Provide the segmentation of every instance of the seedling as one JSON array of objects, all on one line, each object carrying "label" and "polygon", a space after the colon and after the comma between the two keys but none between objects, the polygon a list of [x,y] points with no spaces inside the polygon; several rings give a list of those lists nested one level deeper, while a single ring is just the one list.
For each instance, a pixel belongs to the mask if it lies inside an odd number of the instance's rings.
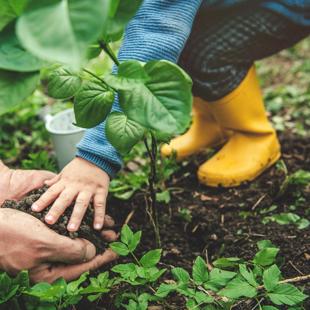
[{"label": "seedling", "polygon": [[277,264],[277,257],[279,250],[269,240],[263,240],[257,243],[259,251],[252,260],[245,261],[237,257],[221,258],[208,265],[202,257],[197,257],[190,272],[180,267],[172,267],[170,271],[171,278],[166,275],[168,269],[159,267],[162,249],[150,250],[139,258],[136,253],[136,249],[140,242],[141,232],[133,232],[126,224],[121,231],[121,240],[111,244],[111,248],[121,256],[131,258],[128,263],[120,264],[113,267],[110,273],[104,272],[95,277],[90,276],[87,272],[77,280],[67,284],[62,278],[52,284],[42,283],[30,286],[27,272],[21,272],[14,280],[4,273],[0,273],[0,304],[11,309],[20,309],[20,305],[26,305],[26,309],[66,309],[77,304],[84,298],[93,301],[98,300],[112,291],[113,301],[116,309],[145,310],[152,304],[168,306],[169,295],[176,294],[183,298],[188,310],[206,309],[211,310],[233,309],[239,305],[248,308],[268,310],[278,309],[282,306],[286,306],[290,309],[306,309],[301,305],[308,296],[292,284],[309,280],[310,275],[301,276],[284,280]]},{"label": "seedling", "polygon": [[[59,99],[74,98],[74,108],[77,126],[91,128],[105,121],[105,135],[120,154],[127,154],[138,142],[143,141],[150,160],[150,173],[148,177],[149,194],[146,200],[146,210],[154,229],[157,244],[160,245],[158,218],[156,204],[157,182],[157,156],[159,143],[169,141],[173,136],[184,132],[189,124],[192,100],[191,90],[192,82],[188,75],[177,65],[165,60],[155,60],[144,63],[134,60],[119,62],[109,44],[120,39],[127,24],[141,4],[143,0],[98,0],[92,1],[80,0],[74,4],[70,1],[60,0],[55,2],[33,1],[28,5],[7,4],[5,9],[11,14],[4,14],[8,19],[0,23],[1,36],[0,43],[6,47],[0,50],[0,68],[11,71],[0,71],[0,88],[5,90],[0,96],[0,114],[11,108],[33,92],[40,77],[39,70],[44,67],[53,68],[48,78],[48,92],[50,96]],[[87,60],[103,52],[115,63],[114,73],[103,76],[98,76],[86,67]],[[117,98],[122,112],[112,110],[113,101]]]}]

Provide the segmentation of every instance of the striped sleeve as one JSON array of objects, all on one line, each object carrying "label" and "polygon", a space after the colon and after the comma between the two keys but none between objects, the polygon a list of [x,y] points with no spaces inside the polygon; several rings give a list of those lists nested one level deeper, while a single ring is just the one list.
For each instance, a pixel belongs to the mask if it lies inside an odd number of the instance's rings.
[{"label": "striped sleeve", "polygon": [[[201,0],[145,0],[136,15],[129,24],[125,32],[124,40],[118,56],[120,61],[132,59],[141,61],[158,60],[162,59],[177,62],[183,48],[190,34],[194,18],[201,4]],[[105,122],[94,128],[87,130],[85,135],[77,147],[78,149],[77,156],[85,159],[100,167],[112,177],[113,177],[123,164],[120,155],[108,141],[105,135]],[[117,98],[113,105],[112,111],[120,111]]]}]

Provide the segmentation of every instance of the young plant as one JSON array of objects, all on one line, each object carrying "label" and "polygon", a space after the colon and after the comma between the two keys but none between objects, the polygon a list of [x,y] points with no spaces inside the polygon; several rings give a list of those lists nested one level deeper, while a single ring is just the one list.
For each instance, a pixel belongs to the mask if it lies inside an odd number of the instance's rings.
[{"label": "young plant", "polygon": [[[48,94],[56,99],[66,99],[74,97],[74,108],[77,126],[91,128],[105,121],[105,130],[107,138],[120,154],[127,154],[138,142],[143,141],[151,162],[151,167],[148,179],[149,191],[146,210],[154,229],[157,244],[160,245],[160,239],[156,204],[157,164],[158,143],[169,141],[173,136],[184,132],[189,124],[192,100],[191,90],[192,82],[188,75],[175,64],[164,60],[155,60],[144,63],[134,60],[128,60],[120,63],[110,47],[109,43],[120,39],[126,25],[139,7],[143,0],[97,0],[93,1],[81,0],[57,0],[50,2],[32,0],[31,2],[23,1],[24,6],[13,3],[13,8],[7,3],[6,11],[14,11],[12,18],[3,23],[0,42],[6,47],[0,50],[0,68],[11,71],[0,71],[0,88],[5,90],[4,94],[0,93],[0,113],[11,108],[34,90],[39,78],[38,70],[47,65],[61,64],[48,77]],[[113,60],[118,72],[101,77],[84,67],[88,58],[98,55],[102,51]],[[112,111],[113,102],[117,96],[122,112]],[[41,31],[46,28],[50,31]]]},{"label": "young plant", "polygon": [[[121,231],[121,240],[111,244],[111,248],[121,256],[128,256],[129,262],[115,265],[110,273],[104,272],[95,277],[91,276],[87,273],[83,274],[78,280],[67,283],[61,278],[52,284],[42,283],[30,286],[27,272],[22,272],[15,278],[11,278],[5,273],[0,273],[0,306],[10,309],[34,309],[58,310],[71,308],[85,298],[92,302],[98,301],[109,293],[116,309],[145,310],[152,304],[169,307],[169,295],[178,295],[185,302],[187,310],[226,310],[241,307],[248,309],[274,310],[284,306],[291,310],[299,310],[306,309],[301,305],[307,296],[292,284],[304,281],[310,280],[310,275],[301,276],[284,280],[277,264],[277,257],[279,250],[268,239],[258,242],[259,250],[251,261],[245,261],[236,257],[218,259],[211,264],[207,264],[202,257],[196,257],[191,272],[179,267],[172,267],[169,272],[173,278],[169,278],[167,269],[158,267],[161,257],[161,249],[151,250],[139,257],[135,253],[136,249],[140,242],[141,232],[133,232],[126,224]],[[161,277],[166,273],[164,281]]]}]

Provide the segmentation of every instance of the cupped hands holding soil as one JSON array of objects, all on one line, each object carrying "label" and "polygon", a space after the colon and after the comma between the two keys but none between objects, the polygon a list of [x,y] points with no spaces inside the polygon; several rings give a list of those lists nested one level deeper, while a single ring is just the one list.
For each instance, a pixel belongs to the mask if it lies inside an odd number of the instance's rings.
[{"label": "cupped hands holding soil", "polygon": [[79,230],[76,232],[68,232],[67,227],[73,208],[69,207],[58,221],[58,222],[53,225],[48,225],[44,220],[46,215],[51,207],[51,205],[42,212],[33,212],[31,208],[32,204],[40,198],[44,194],[48,187],[44,187],[37,190],[30,192],[26,197],[19,201],[10,200],[6,200],[2,206],[4,208],[9,208],[24,212],[29,214],[35,217],[43,222],[50,228],[56,232],[62,235],[67,236],[74,239],[77,238],[83,238],[88,240],[94,244],[97,250],[97,253],[101,253],[107,248],[107,244],[103,241],[102,237],[101,232],[93,229],[93,222],[94,214],[93,207],[90,205],[84,217]]}]

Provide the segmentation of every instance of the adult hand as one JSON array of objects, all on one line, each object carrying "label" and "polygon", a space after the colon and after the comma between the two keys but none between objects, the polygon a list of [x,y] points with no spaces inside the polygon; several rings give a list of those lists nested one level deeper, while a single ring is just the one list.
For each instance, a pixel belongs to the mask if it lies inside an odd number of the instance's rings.
[{"label": "adult hand", "polygon": [[[84,272],[96,269],[116,259],[117,255],[109,249],[102,254],[96,256],[96,251],[94,245],[85,239],[72,239],[60,235],[49,228],[42,222],[30,215],[16,210],[2,208],[0,211],[0,269],[5,271],[12,275],[16,275],[21,270],[29,270],[30,279],[34,282],[52,282],[61,277],[68,281],[78,278]],[[116,233],[111,230],[106,230],[102,232],[102,236],[109,241],[114,241],[117,237]],[[105,226],[111,228],[114,224],[113,220],[106,215],[105,222]]]},{"label": "adult hand", "polygon": [[110,179],[107,173],[93,164],[81,158],[75,158],[64,168],[60,174],[51,180],[44,182],[49,188],[32,207],[33,211],[40,212],[52,204],[53,204],[44,220],[49,224],[54,224],[69,206],[75,201],[73,211],[67,227],[69,231],[73,232],[78,230],[90,202],[93,201],[94,209],[94,229],[101,230],[103,226],[106,206],[106,201]]},{"label": "adult hand", "polygon": [[54,173],[48,171],[30,170],[15,170],[7,168],[0,160],[0,207],[5,200],[19,200],[29,192],[33,190],[37,189],[43,186],[45,181],[51,179],[55,177]]}]

